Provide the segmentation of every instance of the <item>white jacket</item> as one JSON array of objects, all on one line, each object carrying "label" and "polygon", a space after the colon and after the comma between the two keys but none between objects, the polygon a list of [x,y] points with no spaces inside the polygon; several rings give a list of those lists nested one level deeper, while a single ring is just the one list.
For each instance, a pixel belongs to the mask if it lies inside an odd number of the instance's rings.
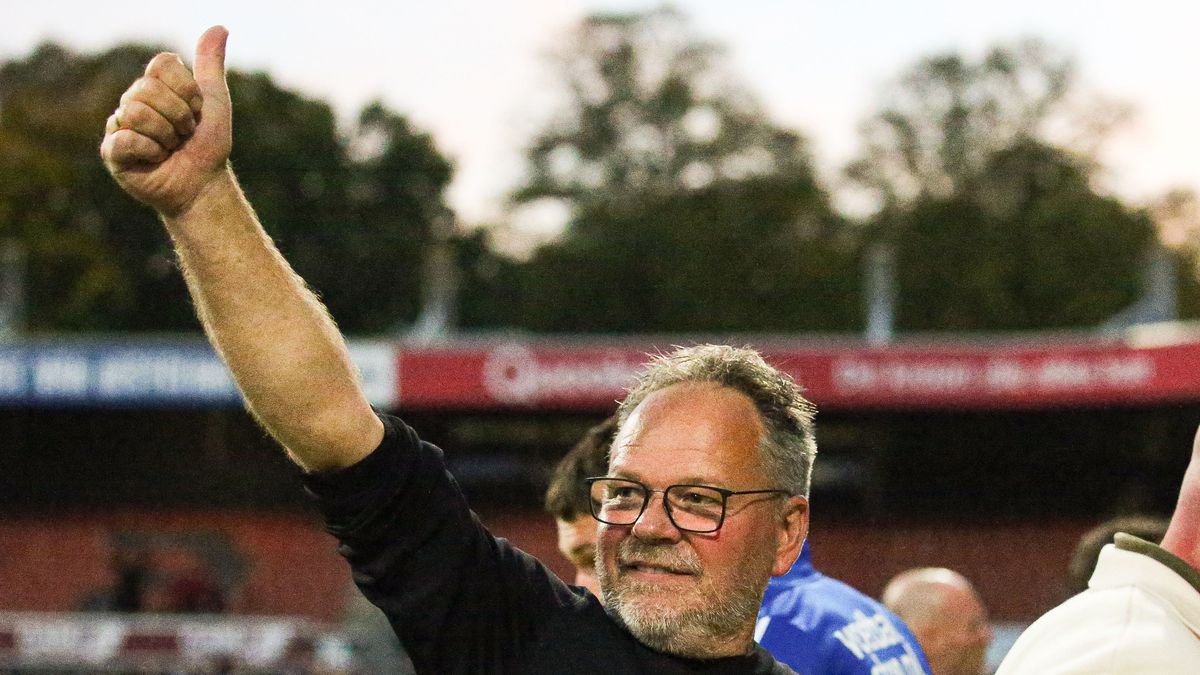
[{"label": "white jacket", "polygon": [[1020,636],[997,671],[997,675],[1138,674],[1200,675],[1200,574],[1178,558],[1159,547],[1126,534],[1116,534],[1115,543],[1103,548],[1087,589],[1041,617]]}]

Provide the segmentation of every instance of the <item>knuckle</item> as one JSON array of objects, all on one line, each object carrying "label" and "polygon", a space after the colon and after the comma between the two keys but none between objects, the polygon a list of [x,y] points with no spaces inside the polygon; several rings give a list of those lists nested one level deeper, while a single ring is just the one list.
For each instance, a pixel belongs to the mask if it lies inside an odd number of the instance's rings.
[{"label": "knuckle", "polygon": [[159,143],[153,139],[144,136],[131,134],[126,145],[127,151],[133,160],[139,162],[159,162],[166,158],[168,151]]},{"label": "knuckle", "polygon": [[178,91],[180,95],[185,101],[192,97],[200,94],[200,88],[194,79],[189,78],[181,84]]},{"label": "knuckle", "polygon": [[132,100],[124,104],[121,119],[125,126],[132,127],[141,126],[151,122],[151,117],[152,109],[140,100]]},{"label": "knuckle", "polygon": [[124,137],[126,132],[118,132],[110,137],[108,141],[108,158],[111,163],[118,165],[123,165],[127,164],[131,161],[133,153],[130,143]]},{"label": "knuckle", "polygon": [[145,71],[146,75],[157,75],[176,65],[182,65],[182,60],[178,54],[171,52],[160,52],[153,57],[148,64]]},{"label": "knuckle", "polygon": [[101,159],[107,164],[111,163],[113,158],[113,145],[114,133],[106,133],[100,143],[98,148]]},{"label": "knuckle", "polygon": [[149,96],[153,91],[153,79],[145,77],[140,77],[132,83],[128,89],[123,94],[121,98],[121,104],[127,104],[132,101],[142,100]]},{"label": "knuckle", "polygon": [[157,143],[130,130],[124,129],[109,135],[102,144],[102,154],[106,155],[106,159],[114,165],[122,166],[147,161]]}]

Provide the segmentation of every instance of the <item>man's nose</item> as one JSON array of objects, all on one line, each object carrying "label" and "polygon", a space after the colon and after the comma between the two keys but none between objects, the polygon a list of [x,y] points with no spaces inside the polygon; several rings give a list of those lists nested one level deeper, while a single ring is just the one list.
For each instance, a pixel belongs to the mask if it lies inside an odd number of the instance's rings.
[{"label": "man's nose", "polygon": [[[645,540],[679,540],[681,533],[668,516],[665,495],[658,493],[650,493],[647,503],[640,517],[634,524],[632,530],[633,535]],[[656,504],[656,496],[659,500]]]}]

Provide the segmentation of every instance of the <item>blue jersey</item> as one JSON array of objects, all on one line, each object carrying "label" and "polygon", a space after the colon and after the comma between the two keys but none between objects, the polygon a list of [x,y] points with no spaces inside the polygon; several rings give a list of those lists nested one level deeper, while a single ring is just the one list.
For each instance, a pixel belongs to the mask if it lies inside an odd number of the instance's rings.
[{"label": "blue jersey", "polygon": [[915,638],[904,623],[880,603],[840,581],[825,576],[813,568],[807,541],[800,557],[785,576],[770,579],[757,620],[755,639],[778,659],[803,675],[929,675],[929,665]]}]

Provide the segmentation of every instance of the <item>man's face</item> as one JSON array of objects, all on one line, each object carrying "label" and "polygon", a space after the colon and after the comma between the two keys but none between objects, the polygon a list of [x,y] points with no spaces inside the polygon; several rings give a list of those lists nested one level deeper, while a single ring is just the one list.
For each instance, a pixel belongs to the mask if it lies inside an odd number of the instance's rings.
[{"label": "man's face", "polygon": [[[600,583],[607,608],[644,644],[664,652],[706,658],[746,653],[751,644],[754,621],[768,577],[785,573],[797,554],[807,528],[807,505],[803,498],[780,495],[742,495],[729,498],[725,522],[717,532],[703,534],[679,531],[668,519],[659,492],[653,494],[637,523],[625,526],[599,525]],[[647,397],[633,412],[614,443],[608,475],[636,480],[657,491],[679,483],[703,484],[737,491],[772,488],[760,464],[758,444],[763,434],[762,420],[749,398],[739,392],[712,384],[674,384]]]},{"label": "man's face", "polygon": [[951,636],[951,640],[956,649],[959,672],[972,675],[985,672],[986,651],[993,638],[993,634],[986,610],[977,594],[972,590],[964,590],[948,604],[948,612],[959,619]]},{"label": "man's face", "polygon": [[556,519],[558,539],[558,548],[561,554],[571,562],[575,569],[574,584],[584,587],[597,597],[601,597],[595,566],[595,557],[597,533],[597,522],[589,515],[583,515],[570,520]]},{"label": "man's face", "polygon": [[[986,651],[993,638],[987,612],[977,594],[970,588],[953,586],[942,589],[944,596],[940,607],[939,618],[933,621],[929,629],[932,634],[929,638],[930,646],[926,653],[934,675],[980,675],[985,672]],[[923,646],[927,643],[918,635]]]}]

